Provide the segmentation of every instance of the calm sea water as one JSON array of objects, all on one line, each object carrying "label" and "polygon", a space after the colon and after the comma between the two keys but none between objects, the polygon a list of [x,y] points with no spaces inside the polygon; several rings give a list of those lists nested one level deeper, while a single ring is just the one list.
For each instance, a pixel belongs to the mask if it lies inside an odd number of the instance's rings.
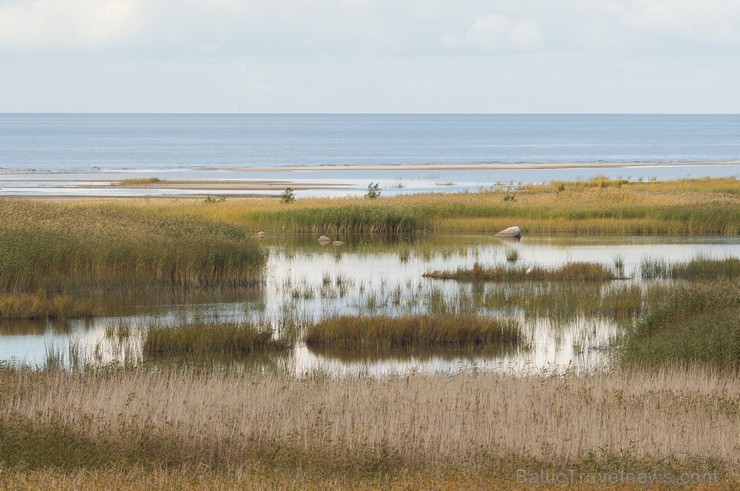
[{"label": "calm sea water", "polygon": [[740,161],[740,115],[252,115],[0,114],[0,171],[83,172],[121,170],[159,170],[277,166],[445,163],[582,163]]}]

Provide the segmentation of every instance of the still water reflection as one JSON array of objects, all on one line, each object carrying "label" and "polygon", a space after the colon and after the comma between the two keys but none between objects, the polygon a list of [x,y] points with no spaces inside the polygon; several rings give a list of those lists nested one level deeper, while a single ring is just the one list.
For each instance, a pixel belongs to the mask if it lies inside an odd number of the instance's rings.
[{"label": "still water reflection", "polygon": [[[700,255],[717,258],[740,257],[740,238],[655,238],[563,239],[525,238],[513,244],[482,236],[431,237],[388,241],[338,236],[345,244],[320,246],[313,236],[262,238],[270,254],[264,285],[250,290],[195,292],[144,292],[110,295],[99,299],[106,315],[92,319],[57,321],[0,321],[0,361],[43,367],[50,351],[66,355],[72,345],[96,363],[141,362],[141,336],[132,336],[128,351],[106,336],[106,329],[122,322],[143,328],[152,323],[177,323],[194,321],[225,322],[252,320],[268,323],[276,329],[288,318],[301,324],[342,313],[389,314],[462,311],[520,319],[530,348],[505,352],[427,354],[398,353],[382,358],[370,356],[352,357],[334,353],[315,353],[299,342],[286,357],[254,363],[255,367],[286,370],[299,376],[319,371],[338,376],[401,374],[411,372],[501,371],[527,372],[571,369],[591,371],[609,365],[608,344],[621,327],[633,319],[568,308],[571,298],[604,298],[620,288],[646,288],[638,274],[641,260],[686,261]],[[587,285],[569,290],[567,286],[472,284],[422,278],[424,271],[468,267],[477,262],[487,266],[507,262],[507,252],[518,251],[517,264],[555,266],[570,261],[596,261],[612,267],[618,257],[624,265],[624,275],[631,279],[600,285]],[[538,293],[536,309],[515,299]]]}]

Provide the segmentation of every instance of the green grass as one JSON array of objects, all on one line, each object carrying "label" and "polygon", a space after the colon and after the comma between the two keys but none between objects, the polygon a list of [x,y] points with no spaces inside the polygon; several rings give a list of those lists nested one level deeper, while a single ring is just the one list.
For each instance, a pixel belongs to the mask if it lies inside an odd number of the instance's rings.
[{"label": "green grass", "polygon": [[559,267],[550,269],[538,266],[507,266],[499,265],[487,268],[478,263],[469,269],[460,268],[454,271],[427,271],[423,276],[428,278],[463,281],[483,281],[506,282],[537,281],[599,282],[617,279],[613,271],[602,264],[583,262],[571,262]]},{"label": "green grass", "polygon": [[625,365],[651,366],[672,364],[685,365],[700,363],[737,370],[740,366],[740,284],[736,280],[676,286],[673,292],[662,300],[653,304],[633,328],[629,329],[620,346],[621,362]]},{"label": "green grass", "polygon": [[192,324],[173,326],[155,325],[147,328],[143,348],[145,357],[154,358],[185,356],[207,357],[216,356],[242,356],[260,353],[286,351],[291,347],[286,341],[274,339],[271,331],[251,324],[240,323],[228,324],[216,324],[196,323]]},{"label": "green grass", "polygon": [[251,219],[258,223],[270,224],[269,229],[277,229],[282,232],[317,233],[334,235],[341,234],[381,234],[388,235],[409,234],[423,228],[426,221],[425,214],[413,208],[385,203],[376,204],[378,199],[371,202],[345,203],[338,205],[328,204],[324,206],[312,208],[300,208],[296,207],[274,210],[253,212]]},{"label": "green grass", "polygon": [[406,349],[431,350],[438,348],[463,348],[517,346],[524,343],[524,338],[519,325],[516,321],[496,319],[470,315],[407,315],[398,317],[382,316],[343,316],[330,318],[308,326],[305,338],[306,344],[313,349],[327,348],[331,350],[361,352],[367,353]]},{"label": "green grass", "polygon": [[2,199],[0,203],[0,291],[25,292],[46,289],[52,291],[67,291],[86,288],[121,289],[152,285],[179,287],[233,286],[250,284],[260,280],[267,256],[257,243],[243,231],[231,225],[194,217],[168,217],[128,205],[52,203]]},{"label": "green grass", "polygon": [[[658,297],[668,289],[659,285],[643,294],[641,286],[623,282],[606,285],[599,283],[539,282],[521,282],[519,283],[479,283],[469,292],[461,292],[451,295],[439,289],[432,289],[428,304],[430,311],[436,314],[474,314],[488,310],[517,315],[522,312],[527,319],[546,318],[555,323],[569,323],[580,317],[604,317],[620,321],[627,322],[641,312],[644,303]],[[391,300],[383,299],[387,303]]]},{"label": "green grass", "polygon": [[715,259],[706,257],[698,257],[685,262],[669,262],[645,258],[640,265],[640,274],[643,279],[677,279],[693,281],[712,280],[737,280],[740,276],[740,259],[736,258]]},{"label": "green grass", "polygon": [[100,311],[92,300],[73,297],[65,294],[47,294],[43,292],[38,292],[34,294],[15,293],[7,294],[0,294],[0,319],[55,319],[64,318],[87,317],[98,315]]}]

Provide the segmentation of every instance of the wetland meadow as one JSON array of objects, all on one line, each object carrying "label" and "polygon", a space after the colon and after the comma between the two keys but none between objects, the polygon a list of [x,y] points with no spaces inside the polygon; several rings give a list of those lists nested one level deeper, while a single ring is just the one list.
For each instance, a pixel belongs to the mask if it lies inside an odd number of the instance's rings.
[{"label": "wetland meadow", "polygon": [[[385,197],[281,200],[276,198],[0,199],[0,484],[11,487],[228,488],[249,485],[255,488],[507,488],[528,483],[559,484],[543,476],[566,475],[575,488],[608,487],[616,474],[626,488],[646,485],[736,488],[740,453],[740,185],[735,178],[646,182],[597,178],[584,181],[498,187],[474,193],[446,193]],[[497,231],[520,226],[522,238],[495,237]]]}]

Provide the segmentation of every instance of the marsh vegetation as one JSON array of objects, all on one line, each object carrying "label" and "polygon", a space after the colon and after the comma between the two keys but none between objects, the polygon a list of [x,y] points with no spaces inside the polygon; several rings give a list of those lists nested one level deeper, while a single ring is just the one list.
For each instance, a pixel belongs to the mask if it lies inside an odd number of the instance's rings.
[{"label": "marsh vegetation", "polygon": [[310,348],[371,354],[393,350],[423,351],[437,348],[448,349],[454,348],[461,349],[516,347],[523,344],[524,339],[520,326],[516,321],[468,315],[409,315],[396,317],[382,316],[350,316],[332,317],[308,326],[306,330],[305,342]]},{"label": "marsh vegetation", "polygon": [[39,290],[58,291],[76,291],[86,289],[117,290],[150,286],[193,287],[234,286],[252,283],[260,280],[266,259],[264,252],[245,232],[231,225],[193,217],[168,217],[135,207],[106,203],[52,203],[2,199],[0,203],[0,292],[26,292]]},{"label": "marsh vegetation", "polygon": [[735,236],[740,234],[740,183],[735,179],[706,179],[660,182],[629,182],[597,178],[589,181],[520,186],[514,191],[499,189],[478,193],[413,195],[376,199],[348,198],[326,199],[301,199],[287,207],[274,199],[232,199],[206,206],[201,202],[133,201],[133,206],[173,216],[194,216],[227,222],[249,230],[263,230],[275,233],[375,234],[448,233],[491,233],[516,224],[527,234],[572,234],[598,236],[670,235],[675,236]]},{"label": "marsh vegetation", "polygon": [[539,266],[529,266],[523,265],[514,267],[503,265],[499,265],[487,268],[477,262],[469,269],[460,268],[454,271],[430,271],[425,273],[424,277],[436,279],[443,279],[463,281],[494,281],[503,282],[544,281],[595,282],[601,282],[616,279],[614,272],[604,265],[595,263],[577,262],[579,263],[567,263],[556,268],[546,268]]},{"label": "marsh vegetation", "polygon": [[289,341],[274,339],[270,328],[246,323],[228,323],[222,324],[192,323],[183,325],[152,325],[147,328],[144,335],[143,352],[145,357],[156,358],[179,356],[193,356],[205,358],[217,358],[221,356],[246,356],[257,353],[285,351],[290,348]]},{"label": "marsh vegetation", "polygon": [[[9,319],[0,324],[0,486],[184,486],[233,487],[248,481],[262,487],[366,488],[391,487],[511,487],[517,469],[695,472],[714,476],[730,490],[736,482],[740,339],[740,281],[738,277],[738,187],[735,179],[640,183],[597,180],[474,194],[327,200],[299,199],[287,206],[277,200],[70,202],[0,201],[0,317]],[[7,349],[20,338],[48,340],[54,336],[37,365]],[[493,238],[439,232],[494,232],[516,223],[526,232],[521,243],[503,243]],[[671,234],[673,239],[598,239],[598,235]],[[539,232],[588,234],[591,238],[561,239],[531,237]],[[340,248],[316,243],[320,233],[345,243]]]},{"label": "marsh vegetation", "polygon": [[577,376],[520,377],[496,374],[460,375],[445,377],[423,376],[383,379],[292,378],[227,370],[201,372],[184,370],[63,372],[0,371],[0,431],[3,435],[0,458],[6,469],[53,473],[89,472],[88,477],[115,469],[143,469],[156,472],[188,473],[191,479],[226,479],[238,472],[246,480],[270,468],[272,484],[292,473],[297,482],[341,482],[343,487],[386,479],[397,485],[429,471],[452,482],[482,485],[511,482],[515,469],[547,467],[556,469],[605,470],[635,470],[656,468],[675,473],[702,469],[729,483],[738,462],[735,438],[737,381],[733,376],[699,368],[690,370],[624,371]]}]

